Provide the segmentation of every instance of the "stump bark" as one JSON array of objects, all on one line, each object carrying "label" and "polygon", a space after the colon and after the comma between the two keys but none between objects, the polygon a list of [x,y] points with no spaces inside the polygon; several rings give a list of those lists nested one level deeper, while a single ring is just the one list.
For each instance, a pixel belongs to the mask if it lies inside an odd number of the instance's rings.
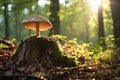
[{"label": "stump bark", "polygon": [[39,63],[43,64],[58,66],[73,66],[75,65],[74,60],[71,59],[70,61],[67,57],[67,56],[62,55],[64,54],[62,50],[61,51],[61,47],[59,41],[57,39],[48,37],[39,37],[33,36],[31,37],[30,37],[26,39],[23,41],[22,42],[18,47],[18,48],[15,54],[12,59],[16,62],[13,62],[17,65],[21,66],[24,65],[29,64],[27,65],[31,64],[30,65],[35,63]]}]

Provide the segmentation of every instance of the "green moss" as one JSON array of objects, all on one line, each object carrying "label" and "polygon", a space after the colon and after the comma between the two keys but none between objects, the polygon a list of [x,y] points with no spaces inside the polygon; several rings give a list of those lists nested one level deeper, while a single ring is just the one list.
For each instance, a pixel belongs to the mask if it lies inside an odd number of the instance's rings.
[{"label": "green moss", "polygon": [[73,66],[77,65],[76,60],[75,62],[75,58],[65,55],[65,54],[62,49],[60,44],[59,41],[55,41],[53,42],[54,44],[54,49],[52,50],[54,50],[51,56],[52,58],[53,56],[53,62],[56,64],[54,65],[63,66]]}]

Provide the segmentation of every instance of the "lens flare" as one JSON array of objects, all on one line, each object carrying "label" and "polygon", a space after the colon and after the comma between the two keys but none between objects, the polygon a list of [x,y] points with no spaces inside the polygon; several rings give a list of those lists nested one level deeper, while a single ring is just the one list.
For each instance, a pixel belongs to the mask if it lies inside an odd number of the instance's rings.
[{"label": "lens flare", "polygon": [[99,6],[101,2],[101,0],[90,0],[88,1],[90,5],[94,11],[97,11]]}]

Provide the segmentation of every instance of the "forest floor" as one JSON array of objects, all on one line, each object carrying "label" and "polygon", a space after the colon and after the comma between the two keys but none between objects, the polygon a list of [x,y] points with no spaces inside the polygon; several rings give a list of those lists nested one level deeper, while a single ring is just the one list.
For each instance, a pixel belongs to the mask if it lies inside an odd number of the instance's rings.
[{"label": "forest floor", "polygon": [[5,68],[1,63],[0,68],[0,80],[5,80],[7,79],[14,80],[18,79],[16,80],[120,80],[120,64],[114,65],[97,65],[87,66],[84,64],[85,65],[80,65],[73,67],[61,67],[49,66],[45,67],[47,66],[42,66],[39,64],[37,65],[39,65],[36,69],[36,66],[32,65],[13,68],[9,70],[10,69]]},{"label": "forest floor", "polygon": [[[26,65],[20,66],[16,66],[13,64],[11,63],[14,63],[14,59],[13,61],[9,60],[10,56],[11,58],[10,53],[12,52],[11,48],[13,46],[8,43],[8,45],[7,42],[3,42],[11,47],[8,48],[0,49],[0,80],[31,80],[120,80],[120,64],[114,64],[107,63],[103,61],[101,61],[97,63],[93,60],[91,60],[92,58],[84,60],[84,63],[80,63],[77,65],[73,67],[54,66],[50,65],[43,65],[39,63],[38,64]],[[8,66],[9,64],[9,68]]]}]

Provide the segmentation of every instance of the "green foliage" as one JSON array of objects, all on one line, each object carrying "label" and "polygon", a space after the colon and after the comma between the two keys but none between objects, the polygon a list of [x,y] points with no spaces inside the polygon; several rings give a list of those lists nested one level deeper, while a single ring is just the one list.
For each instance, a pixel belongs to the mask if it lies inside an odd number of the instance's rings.
[{"label": "green foliage", "polygon": [[[91,52],[92,52],[93,55],[96,55],[100,53],[100,52],[104,52],[106,50],[114,47],[114,42],[113,44],[114,38],[114,36],[112,35],[110,35],[106,37],[100,39],[100,41],[92,45],[91,46],[89,50]],[[104,42],[104,40],[106,45],[105,46],[99,45]]]},{"label": "green foliage", "polygon": [[99,42],[98,42],[94,44],[90,47],[89,51],[90,51],[92,55],[96,55],[101,52],[103,52],[103,48],[104,47],[100,46]]},{"label": "green foliage", "polygon": [[114,35],[107,35],[109,36],[105,37],[105,42],[107,45],[107,47],[114,47],[114,42],[115,38],[114,40]]},{"label": "green foliage", "polygon": [[[98,61],[99,63],[99,61],[104,63],[102,64],[106,63],[104,64],[108,63],[106,64],[112,64],[113,62],[112,61],[113,57],[114,59],[115,57],[114,62],[116,58],[115,59],[116,54],[116,50],[114,53],[114,36],[113,35],[109,35],[109,36],[103,38],[102,37],[100,41],[95,44],[91,45],[89,49],[90,54],[94,56],[94,59],[95,57]],[[104,42],[107,44],[104,46],[102,46],[101,43]],[[114,54],[114,58],[113,56]],[[117,60],[118,60],[118,59],[117,58]]]},{"label": "green foliage", "polygon": [[54,38],[61,39],[62,39],[62,40],[66,38],[66,36],[56,34],[56,35],[51,36]]},{"label": "green foliage", "polygon": [[73,38],[72,40],[68,40],[68,43],[75,44],[77,44],[77,38]]},{"label": "green foliage", "polygon": [[0,49],[4,48],[8,48],[8,46],[2,43],[0,43]]}]

